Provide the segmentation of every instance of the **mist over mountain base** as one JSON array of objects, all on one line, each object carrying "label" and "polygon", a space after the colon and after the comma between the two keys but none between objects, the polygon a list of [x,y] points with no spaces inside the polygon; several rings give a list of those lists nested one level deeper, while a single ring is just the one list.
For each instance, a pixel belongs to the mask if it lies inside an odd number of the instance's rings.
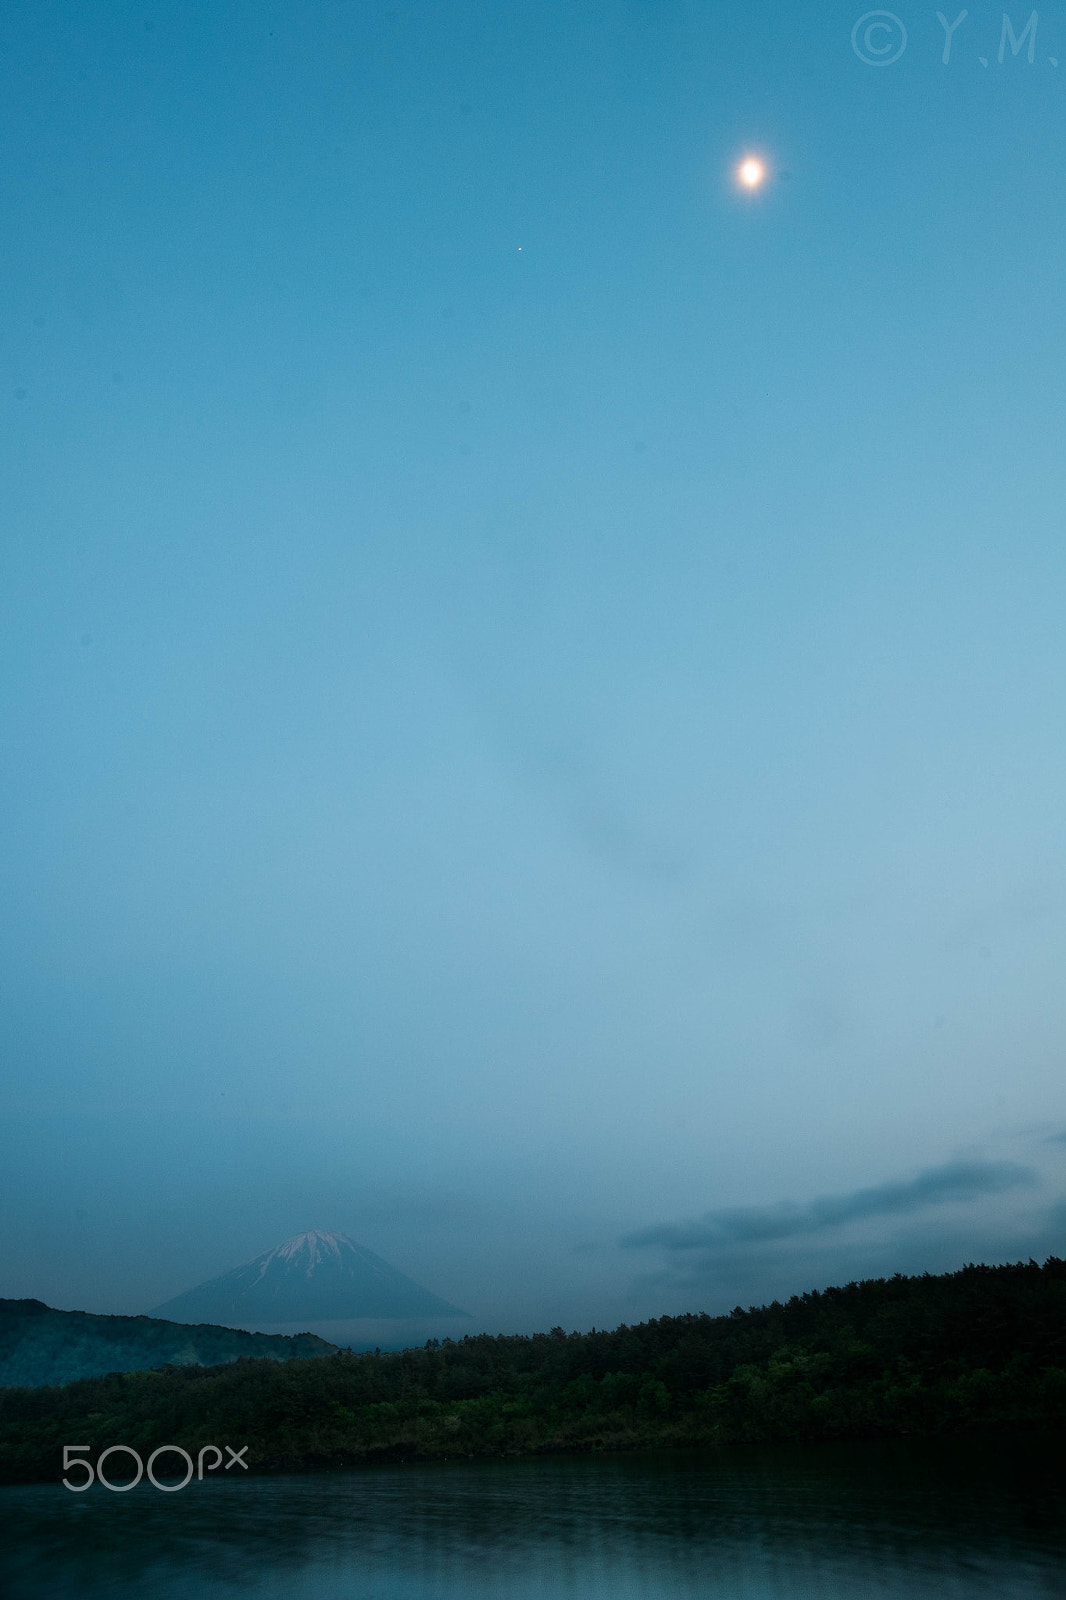
[{"label": "mist over mountain base", "polygon": [[376,1350],[396,1351],[425,1345],[428,1340],[460,1339],[473,1332],[481,1331],[467,1316],[427,1320],[414,1320],[393,1318],[328,1320],[300,1323],[250,1323],[242,1326],[249,1332],[291,1336],[298,1333],[312,1333],[331,1344],[361,1352]]}]

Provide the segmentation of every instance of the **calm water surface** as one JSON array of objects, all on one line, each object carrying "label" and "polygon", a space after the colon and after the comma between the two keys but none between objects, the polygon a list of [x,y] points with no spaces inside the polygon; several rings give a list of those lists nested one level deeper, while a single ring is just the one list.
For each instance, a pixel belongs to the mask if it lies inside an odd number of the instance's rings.
[{"label": "calm water surface", "polygon": [[47,1600],[51,1597],[174,1600],[252,1595],[284,1600],[526,1600],[533,1597],[741,1597],[745,1600],[858,1600],[862,1597],[1066,1597],[1065,1452],[1052,1440],[728,1448],[691,1452],[396,1466],[314,1476],[207,1481],[170,1496],[143,1485],[121,1496],[97,1487],[75,1496],[58,1484],[0,1489],[0,1588],[5,1600]]}]

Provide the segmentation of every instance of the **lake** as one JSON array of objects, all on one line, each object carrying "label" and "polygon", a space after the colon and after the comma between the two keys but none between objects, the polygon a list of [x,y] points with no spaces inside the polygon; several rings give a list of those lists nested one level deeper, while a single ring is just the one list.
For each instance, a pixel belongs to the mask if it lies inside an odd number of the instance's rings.
[{"label": "lake", "polygon": [[734,1446],[694,1451],[385,1466],[302,1476],[208,1480],[169,1496],[143,1484],[120,1495],[97,1486],[77,1496],[57,1484],[0,1489],[0,1586],[6,1599],[210,1600],[222,1596],[299,1600],[514,1600],[578,1596],[585,1600],[663,1600],[692,1596],[755,1600],[855,1600],[865,1597],[1060,1597],[1066,1592],[1063,1450],[1054,1440],[1011,1438],[990,1440],[869,1442],[806,1446]]}]

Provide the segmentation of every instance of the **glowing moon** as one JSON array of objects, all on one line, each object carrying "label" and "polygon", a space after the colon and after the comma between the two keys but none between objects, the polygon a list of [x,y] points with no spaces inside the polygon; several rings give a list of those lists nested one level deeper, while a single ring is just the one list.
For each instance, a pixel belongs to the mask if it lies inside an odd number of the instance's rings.
[{"label": "glowing moon", "polygon": [[766,179],[766,169],[764,163],[756,157],[746,157],[737,168],[737,176],[742,186],[750,190],[758,189]]}]

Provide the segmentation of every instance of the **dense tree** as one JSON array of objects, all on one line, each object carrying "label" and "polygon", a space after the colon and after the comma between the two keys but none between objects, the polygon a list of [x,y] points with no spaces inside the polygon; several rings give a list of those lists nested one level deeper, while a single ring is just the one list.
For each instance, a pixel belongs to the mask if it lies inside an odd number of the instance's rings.
[{"label": "dense tree", "polygon": [[57,1477],[62,1444],[75,1440],[97,1450],[121,1442],[148,1453],[160,1443],[249,1445],[247,1460],[262,1471],[363,1461],[773,1439],[812,1439],[954,1432],[977,1428],[1047,1428],[1066,1424],[1066,1262],[1052,1257],[1044,1265],[970,1266],[950,1275],[863,1281],[720,1317],[692,1314],[581,1335],[557,1329],[530,1337],[479,1335],[395,1353],[339,1354],[308,1361],[242,1360],[224,1367],[169,1367],[157,1372],[116,1374],[56,1388],[0,1390],[0,1472],[7,1481]]},{"label": "dense tree", "polygon": [[242,1358],[303,1359],[332,1353],[336,1347],[309,1333],[287,1336],[264,1335],[208,1324],[192,1325],[144,1316],[114,1316],[53,1309],[35,1299],[0,1299],[0,1386],[61,1384],[118,1371],[141,1371],[165,1365],[216,1365]]}]

